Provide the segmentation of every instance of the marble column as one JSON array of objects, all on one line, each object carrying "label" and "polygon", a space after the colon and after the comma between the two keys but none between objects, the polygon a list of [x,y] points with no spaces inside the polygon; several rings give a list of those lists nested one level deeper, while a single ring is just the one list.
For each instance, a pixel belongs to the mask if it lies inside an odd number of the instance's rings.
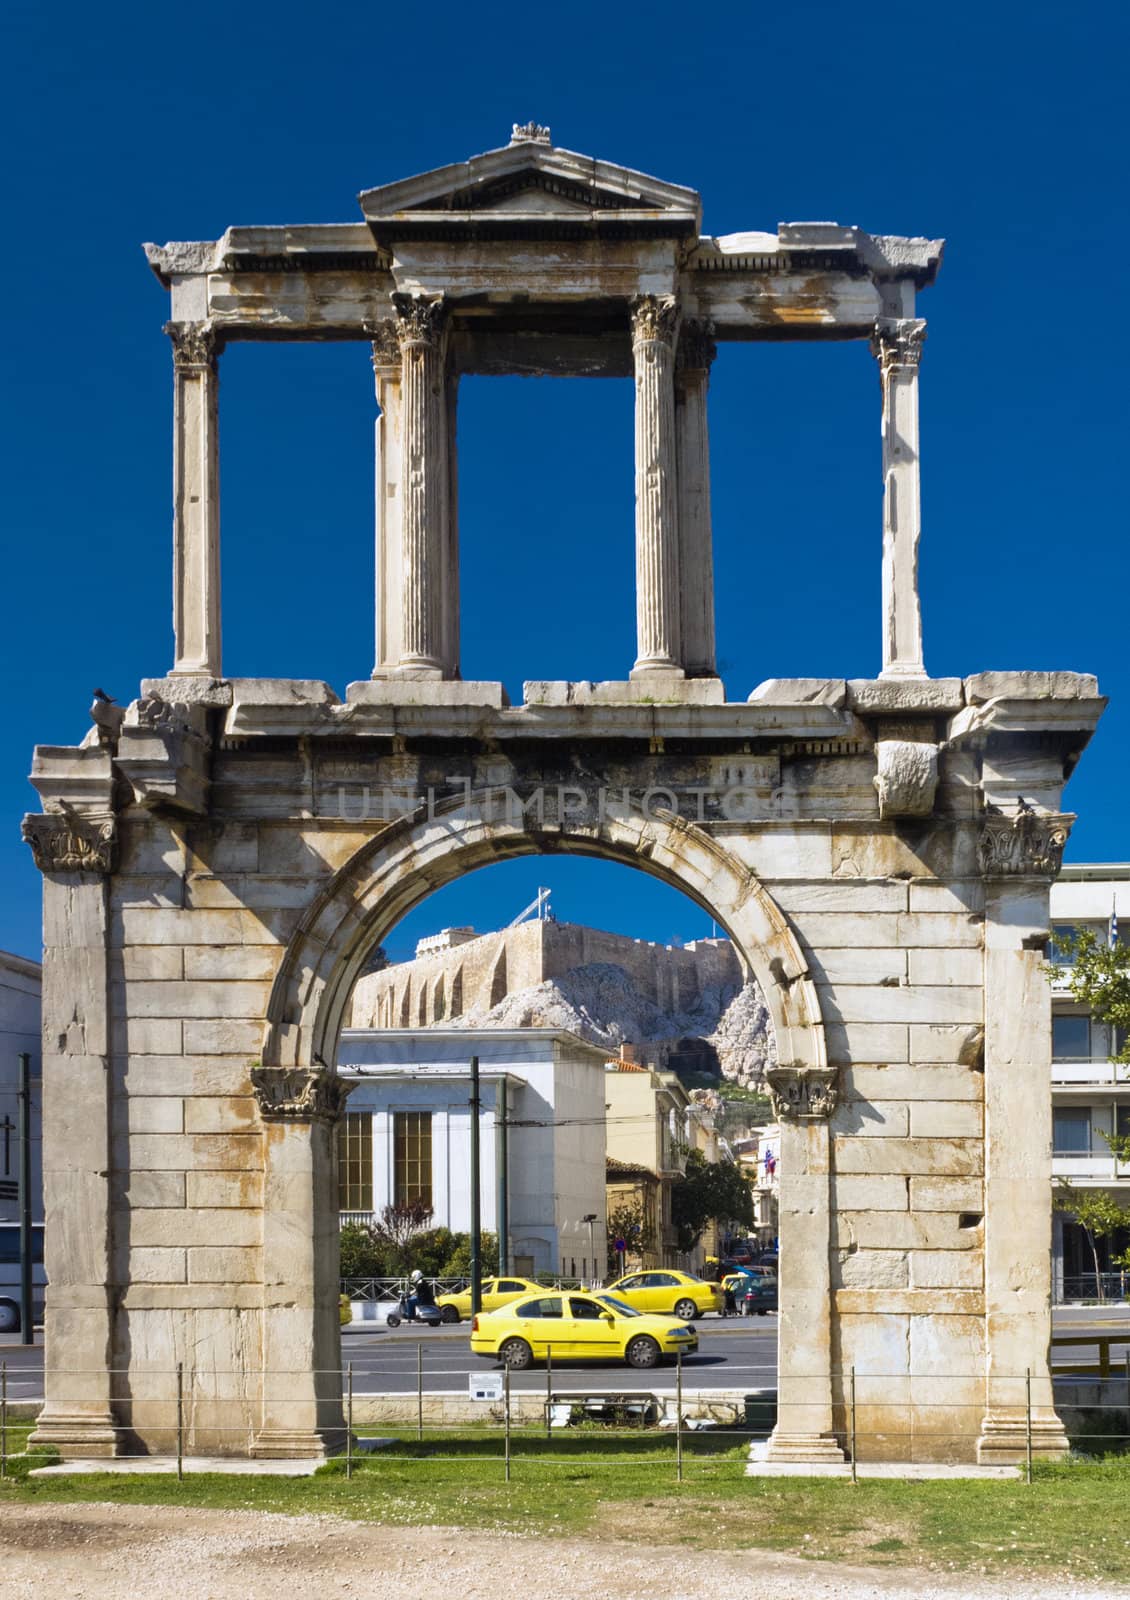
[{"label": "marble column", "polygon": [[375,389],[379,413],[375,425],[374,457],[375,471],[375,654],[374,677],[388,676],[399,665],[401,638],[402,533],[403,513],[403,410],[401,349],[395,323],[387,320],[370,327]]},{"label": "marble column", "polygon": [[680,561],[682,665],[689,677],[716,676],[715,650],[714,595],[707,403],[709,373],[716,349],[710,320],[686,319],[681,326],[675,370],[675,425],[677,460]]},{"label": "marble column", "polygon": [[835,1071],[830,1068],[807,1068],[784,1065],[767,1068],[766,1076],[779,1129],[779,1239],[782,1265],[778,1335],[778,1420],[768,1446],[769,1461],[792,1463],[842,1463],[845,1457],[833,1430],[831,1245],[832,1241],[830,1118],[839,1099]]},{"label": "marble column", "polygon": [[218,337],[207,323],[169,323],[166,328],[172,340],[174,364],[174,613],[175,653],[173,675],[210,678],[221,677],[221,613],[220,584],[218,408]]},{"label": "marble column", "polygon": [[109,875],[114,863],[115,823],[109,809],[111,757],[105,753],[107,809],[100,815],[51,813],[26,817],[23,832],[44,875],[43,1053],[43,1171],[45,1222],[45,1264],[49,1282],[46,1298],[44,1402],[31,1443],[57,1448],[65,1458],[117,1455],[121,1437],[114,1402],[114,1309],[117,1299],[111,1235],[111,1100],[109,987],[110,903]]},{"label": "marble column", "polygon": [[1026,1453],[1026,1374],[1031,1373],[1033,1447],[1037,1455],[1062,1455],[1068,1448],[1064,1428],[1055,1411],[1048,1359],[1051,1330],[1051,1103],[1049,1091],[1051,1056],[1051,993],[1045,970],[1050,884],[1058,870],[1072,818],[1021,811],[986,818],[978,842],[985,879],[984,1048],[986,1408],[977,1445],[978,1461],[988,1464],[1021,1463]]},{"label": "marble column", "polygon": [[674,348],[678,325],[678,306],[674,297],[646,295],[633,302],[632,335],[635,384],[636,575],[638,656],[631,677],[657,672],[682,676],[680,625],[679,508],[674,393]]},{"label": "marble column", "polygon": [[871,345],[879,364],[882,394],[883,533],[882,582],[883,641],[881,677],[925,677],[918,575],[918,555],[921,529],[918,386],[918,371],[926,327],[925,320],[914,318],[884,318],[877,322]]},{"label": "marble column", "polygon": [[405,676],[439,678],[451,676],[451,665],[445,658],[445,633],[450,625],[447,595],[449,547],[449,407],[446,376],[446,312],[442,299],[396,294],[397,328],[402,358],[403,468],[401,635],[398,669]]},{"label": "marble column", "polygon": [[263,1458],[320,1457],[344,1445],[339,1318],[339,1257],[335,1127],[352,1086],[327,1069],[258,1068],[250,1072],[264,1134],[262,1420],[250,1453]]}]

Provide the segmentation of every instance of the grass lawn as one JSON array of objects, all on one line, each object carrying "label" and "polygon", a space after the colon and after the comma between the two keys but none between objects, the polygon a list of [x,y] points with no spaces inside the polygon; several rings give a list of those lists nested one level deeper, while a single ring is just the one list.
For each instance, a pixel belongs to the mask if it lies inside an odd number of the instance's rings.
[{"label": "grass lawn", "polygon": [[[899,1482],[746,1478],[746,1437],[700,1433],[685,1438],[683,1482],[675,1478],[675,1440],[667,1435],[614,1435],[582,1428],[546,1441],[540,1430],[514,1430],[510,1484],[506,1481],[498,1431],[470,1428],[426,1434],[424,1442],[390,1428],[391,1447],[356,1461],[351,1480],[338,1460],[305,1479],[194,1475],[187,1478],[95,1475],[32,1481],[26,1457],[9,1462],[9,1477],[0,1482],[0,1508],[23,1502],[165,1504],[292,1513],[311,1512],[393,1524],[425,1524],[686,1546],[697,1549],[777,1549],[827,1561],[983,1572],[1046,1572],[1064,1578],[1130,1580],[1130,1520],[1126,1516],[1130,1459],[1036,1465],[1033,1484],[990,1481]],[[10,1427],[9,1450],[21,1449],[29,1426]]]}]

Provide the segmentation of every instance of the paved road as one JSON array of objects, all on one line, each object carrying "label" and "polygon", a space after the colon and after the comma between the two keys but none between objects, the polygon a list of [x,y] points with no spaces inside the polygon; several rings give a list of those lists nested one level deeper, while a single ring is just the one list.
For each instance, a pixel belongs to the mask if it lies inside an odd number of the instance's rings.
[{"label": "paved road", "polygon": [[[468,1374],[494,1371],[492,1363],[470,1354],[467,1325],[431,1330],[402,1326],[397,1329],[361,1326],[345,1330],[342,1341],[342,1361],[353,1365],[355,1395],[416,1392],[420,1361],[425,1392],[466,1394]],[[746,1321],[706,1317],[699,1321],[700,1348],[684,1362],[684,1387],[688,1390],[774,1388],[777,1374],[777,1319],[773,1316]],[[650,1390],[674,1388],[674,1369],[666,1366],[652,1373],[634,1374],[621,1363],[563,1362],[554,1364],[554,1389],[587,1389],[614,1382],[618,1388],[646,1386]],[[8,1368],[8,1396],[14,1400],[42,1398],[42,1332],[37,1330],[36,1347],[20,1346],[18,1336],[0,1335],[0,1359]],[[1125,1306],[1110,1309],[1075,1307],[1057,1311],[1052,1319],[1057,1333],[1126,1331],[1127,1338],[1112,1347],[1112,1365],[1121,1368],[1130,1350],[1130,1313]],[[1098,1361],[1097,1345],[1055,1349],[1056,1365]],[[512,1376],[513,1388],[541,1392],[546,1384],[546,1371],[542,1367]]]}]

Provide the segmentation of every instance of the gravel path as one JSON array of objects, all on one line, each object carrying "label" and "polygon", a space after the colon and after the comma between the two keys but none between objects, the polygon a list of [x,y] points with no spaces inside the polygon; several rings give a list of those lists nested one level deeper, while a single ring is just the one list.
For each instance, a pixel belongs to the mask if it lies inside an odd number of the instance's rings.
[{"label": "gravel path", "polygon": [[40,1600],[53,1594],[72,1600],[138,1600],[170,1594],[181,1600],[327,1600],[335,1596],[389,1595],[398,1600],[432,1600],[438,1594],[482,1600],[529,1593],[570,1600],[699,1600],[706,1594],[734,1600],[865,1600],[924,1600],[1035,1600],[1054,1592],[1057,1600],[1113,1600],[1130,1592],[1125,1588],[917,1573],[823,1565],[771,1553],[694,1552],[671,1548],[497,1534],[472,1535],[448,1528],[394,1528],[321,1517],[155,1507],[34,1505],[8,1508],[0,1525],[0,1592],[6,1600]]}]

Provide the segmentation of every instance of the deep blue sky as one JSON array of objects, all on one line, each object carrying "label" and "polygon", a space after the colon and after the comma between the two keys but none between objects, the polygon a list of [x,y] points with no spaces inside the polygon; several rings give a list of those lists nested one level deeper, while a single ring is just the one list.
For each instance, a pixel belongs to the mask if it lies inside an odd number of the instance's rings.
[{"label": "deep blue sky", "polygon": [[[40,883],[18,834],[33,743],[77,743],[95,682],[125,700],[170,664],[170,372],[165,295],[144,264],[141,241],[216,237],[226,225],[356,220],[356,192],[506,143],[512,120],[549,122],[556,143],[700,189],[707,232],[774,227],[780,219],[833,219],[873,230],[947,237],[940,281],[919,300],[931,330],[922,372],[924,531],[922,570],[927,662],[935,676],[1017,665],[1095,670],[1114,702],[1066,797],[1079,814],[1071,859],[1126,858],[1127,631],[1125,71],[1130,35],[1124,7],[960,3],[888,11],[824,5],[763,8],[454,6],[441,0],[418,13],[358,5],[185,8],[9,1],[1,39],[7,230],[3,385],[6,706],[0,774],[0,947],[38,954]],[[769,675],[874,675],[879,666],[879,419],[877,378],[866,347],[724,346],[710,393],[720,658],[731,699]],[[463,386],[460,421],[465,676],[501,677],[515,694],[525,676],[622,677],[633,659],[631,393],[627,382],[473,380]],[[222,456],[226,669],[233,674],[322,677],[340,691],[372,668],[371,374],[365,347],[243,347],[223,359]],[[706,932],[701,914],[635,874],[554,860],[558,912],[658,938]],[[531,861],[455,886],[433,920],[508,921],[547,873]]]}]

